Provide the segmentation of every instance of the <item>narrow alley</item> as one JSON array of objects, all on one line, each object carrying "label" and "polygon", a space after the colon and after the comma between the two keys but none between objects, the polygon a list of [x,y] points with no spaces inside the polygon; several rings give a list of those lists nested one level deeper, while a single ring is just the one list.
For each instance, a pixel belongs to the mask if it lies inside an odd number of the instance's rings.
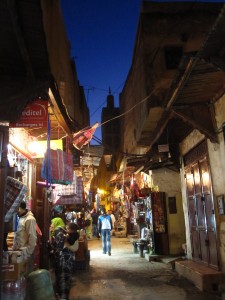
[{"label": "narrow alley", "polygon": [[119,299],[158,300],[184,300],[188,299],[197,300],[217,300],[222,299],[218,292],[208,293],[201,292],[190,282],[181,276],[168,265],[164,263],[154,262],[148,262],[145,258],[141,258],[138,254],[133,253],[133,246],[128,238],[122,238],[112,237],[111,241],[112,245],[112,256],[102,254],[101,240],[94,239],[89,241],[90,261],[89,270],[84,271],[80,270],[76,271],[73,278],[73,282],[70,294],[70,300],[81,299],[85,300],[92,299]]}]

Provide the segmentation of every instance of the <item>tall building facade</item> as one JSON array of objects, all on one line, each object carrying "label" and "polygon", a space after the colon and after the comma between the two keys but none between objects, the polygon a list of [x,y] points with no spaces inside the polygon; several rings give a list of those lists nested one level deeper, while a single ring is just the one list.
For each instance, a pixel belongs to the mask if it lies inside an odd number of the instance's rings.
[{"label": "tall building facade", "polygon": [[120,129],[120,118],[118,118],[118,117],[120,113],[120,109],[119,107],[115,107],[114,102],[114,97],[111,93],[111,91],[109,88],[109,93],[107,97],[107,106],[102,109],[101,121],[102,125],[102,143],[105,148],[105,154],[112,154],[114,158],[114,156],[120,147],[120,138],[121,134]]}]

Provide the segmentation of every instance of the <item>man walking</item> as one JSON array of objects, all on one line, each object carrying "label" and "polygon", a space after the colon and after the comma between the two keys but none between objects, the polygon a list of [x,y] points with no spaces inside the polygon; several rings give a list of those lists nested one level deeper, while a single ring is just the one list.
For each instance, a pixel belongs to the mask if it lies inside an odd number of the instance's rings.
[{"label": "man walking", "polygon": [[98,219],[98,231],[101,236],[102,240],[102,244],[103,254],[106,254],[108,251],[108,255],[111,256],[111,231],[113,228],[111,219],[110,215],[106,214],[106,212],[105,208],[101,208],[101,214]]}]

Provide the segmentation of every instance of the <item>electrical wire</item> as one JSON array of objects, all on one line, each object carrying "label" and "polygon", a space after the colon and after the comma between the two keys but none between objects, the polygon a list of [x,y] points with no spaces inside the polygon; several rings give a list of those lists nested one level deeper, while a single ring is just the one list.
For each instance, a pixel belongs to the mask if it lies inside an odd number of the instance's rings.
[{"label": "electrical wire", "polygon": [[104,122],[99,125],[99,127],[106,124],[107,123],[113,121],[113,120],[121,117],[129,113],[130,112],[136,107],[147,100],[151,97],[154,91],[154,89],[150,94],[139,102],[137,103],[127,111],[115,117]]}]

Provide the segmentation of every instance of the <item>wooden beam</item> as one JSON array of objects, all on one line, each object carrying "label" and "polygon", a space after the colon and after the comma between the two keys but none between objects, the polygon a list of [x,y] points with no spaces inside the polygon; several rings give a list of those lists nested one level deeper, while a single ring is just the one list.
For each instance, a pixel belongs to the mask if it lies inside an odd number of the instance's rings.
[{"label": "wooden beam", "polygon": [[[188,123],[189,124],[194,128],[192,129],[197,129],[213,142],[218,142],[218,140],[217,136],[213,130],[210,131],[210,130],[203,126],[195,119],[191,118],[188,116],[179,111],[179,112],[175,110],[171,109],[173,115],[178,117],[182,119],[183,121]],[[201,119],[201,115],[200,117],[201,111],[199,111],[199,119]]]},{"label": "wooden beam", "polygon": [[195,58],[191,58],[187,66],[183,75],[179,81],[179,82],[176,88],[170,98],[166,106],[167,109],[169,109],[173,104],[175,100],[176,100],[183,88],[197,62],[197,59]]},{"label": "wooden beam", "polygon": [[171,111],[169,110],[165,110],[163,114],[156,127],[151,134],[150,138],[150,142],[148,146],[150,147],[150,150],[154,144],[155,144],[162,134],[172,116]]}]

